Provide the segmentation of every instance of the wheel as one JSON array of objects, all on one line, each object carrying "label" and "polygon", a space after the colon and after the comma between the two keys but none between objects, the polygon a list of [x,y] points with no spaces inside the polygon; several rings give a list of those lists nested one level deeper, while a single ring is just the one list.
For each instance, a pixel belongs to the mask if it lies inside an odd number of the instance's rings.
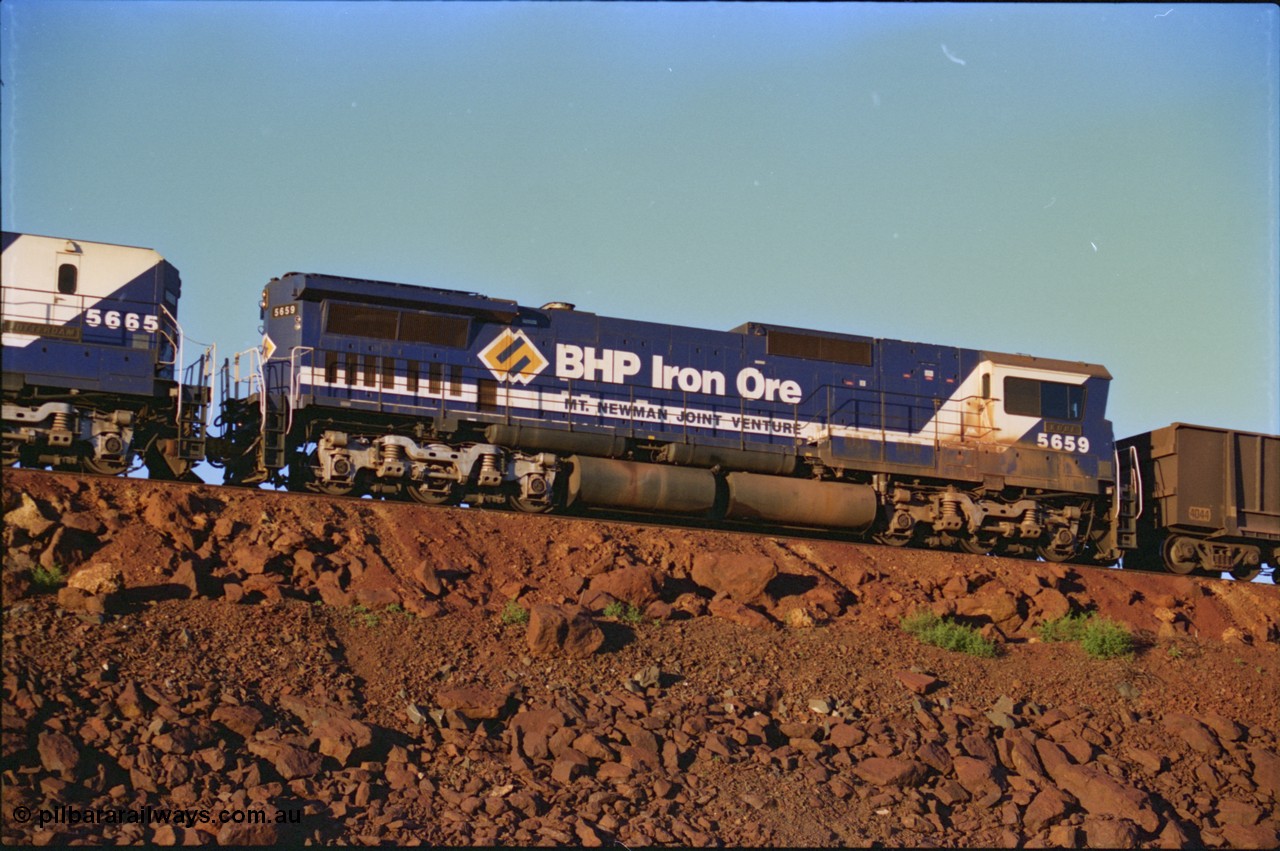
[{"label": "wheel", "polygon": [[153,447],[144,454],[144,462],[147,469],[149,478],[154,480],[191,481],[200,481],[192,472],[192,464],[189,460],[167,457]]},{"label": "wheel", "polygon": [[1067,562],[1076,555],[1075,549],[1066,550],[1044,545],[1040,545],[1035,548],[1035,552],[1037,556],[1048,562],[1059,563]]},{"label": "wheel", "polygon": [[1120,556],[1101,555],[1095,545],[1090,542],[1083,546],[1071,561],[1075,563],[1103,567],[1115,567],[1120,561]]},{"label": "wheel", "polygon": [[943,532],[924,536],[922,540],[925,546],[931,549],[938,550],[947,550],[955,548],[959,542],[958,538],[948,533]]},{"label": "wheel", "polygon": [[1166,570],[1177,575],[1188,575],[1194,572],[1199,566],[1199,562],[1192,539],[1178,536],[1170,536],[1164,542],[1162,548],[1162,558]]},{"label": "wheel", "polygon": [[1035,552],[1038,557],[1048,562],[1059,563],[1068,561],[1076,557],[1081,551],[1081,541],[1075,537],[1066,526],[1051,528],[1051,534],[1047,534],[1042,543],[1037,544]]},{"label": "wheel", "polygon": [[962,538],[958,542],[957,547],[960,551],[977,555],[989,555],[996,551],[999,545],[999,537],[994,535],[980,535],[975,537]]},{"label": "wheel", "polygon": [[508,506],[515,510],[526,513],[537,514],[550,512],[554,506],[548,501],[535,502],[515,495],[510,495],[507,499]]},{"label": "wheel", "polygon": [[347,496],[353,494],[355,491],[354,483],[328,483],[312,482],[307,486],[314,491],[321,494],[331,496]]},{"label": "wheel", "polygon": [[454,492],[452,486],[447,486],[444,491],[431,490],[420,484],[409,484],[404,489],[404,493],[412,500],[421,504],[432,505],[445,505],[454,500]]},{"label": "wheel", "polygon": [[912,539],[912,535],[902,535],[880,534],[872,537],[873,542],[883,545],[894,547],[903,547],[909,544]]},{"label": "wheel", "polygon": [[317,474],[321,469],[318,451],[312,451],[308,456],[304,465],[299,466],[295,477],[293,462],[289,464],[288,484],[292,490],[295,484],[309,491],[329,496],[347,496],[356,494],[358,490],[355,480],[344,482],[339,481],[325,482],[319,480]]},{"label": "wheel", "polygon": [[129,465],[124,461],[106,461],[88,457],[81,459],[81,467],[85,472],[102,475],[111,476],[119,475],[127,471]]},{"label": "wheel", "polygon": [[1233,579],[1244,582],[1250,582],[1257,578],[1261,572],[1261,566],[1250,567],[1242,566],[1234,569],[1229,572]]}]

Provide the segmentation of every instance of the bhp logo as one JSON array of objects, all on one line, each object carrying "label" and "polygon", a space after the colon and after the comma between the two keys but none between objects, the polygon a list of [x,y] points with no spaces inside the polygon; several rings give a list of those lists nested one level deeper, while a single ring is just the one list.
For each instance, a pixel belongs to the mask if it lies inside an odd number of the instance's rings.
[{"label": "bhp logo", "polygon": [[527,384],[548,366],[549,362],[522,330],[514,331],[507,328],[479,353],[479,358],[499,381],[507,381],[512,383]]}]

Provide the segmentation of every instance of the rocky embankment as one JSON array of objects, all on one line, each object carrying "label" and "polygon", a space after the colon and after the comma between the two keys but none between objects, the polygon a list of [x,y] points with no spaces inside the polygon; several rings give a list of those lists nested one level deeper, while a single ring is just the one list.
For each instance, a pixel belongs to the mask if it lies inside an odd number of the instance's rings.
[{"label": "rocky embankment", "polygon": [[[377,843],[424,844],[1050,846],[1267,848],[1279,840],[1280,594],[1272,587],[836,543],[178,485],[9,471],[4,475],[3,836],[5,844]],[[1138,639],[1134,654],[1095,660],[1077,644],[1040,642],[1036,626],[1074,611],[1093,611],[1126,624]],[[976,626],[1002,650],[992,659],[925,646],[900,628],[900,619],[922,608]]]}]

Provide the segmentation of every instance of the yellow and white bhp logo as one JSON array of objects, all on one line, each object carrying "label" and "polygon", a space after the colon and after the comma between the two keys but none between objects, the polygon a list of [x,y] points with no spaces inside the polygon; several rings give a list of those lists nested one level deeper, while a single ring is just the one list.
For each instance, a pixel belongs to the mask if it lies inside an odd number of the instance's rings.
[{"label": "yellow and white bhp logo", "polygon": [[527,384],[550,364],[549,362],[522,330],[506,329],[479,353],[479,358],[491,371],[498,380],[522,384]]}]

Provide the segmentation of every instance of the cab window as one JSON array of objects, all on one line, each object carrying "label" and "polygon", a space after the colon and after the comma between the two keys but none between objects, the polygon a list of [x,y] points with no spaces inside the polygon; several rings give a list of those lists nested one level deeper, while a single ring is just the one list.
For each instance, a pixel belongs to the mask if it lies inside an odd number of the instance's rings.
[{"label": "cab window", "polygon": [[57,289],[60,294],[75,294],[77,289],[78,268],[74,264],[64,263],[59,266],[57,278]]},{"label": "cab window", "polygon": [[1006,377],[1004,381],[1004,406],[1007,413],[1015,415],[1064,420],[1079,420],[1083,418],[1085,391],[1083,385],[1073,385],[1065,383],[1015,377]]}]

